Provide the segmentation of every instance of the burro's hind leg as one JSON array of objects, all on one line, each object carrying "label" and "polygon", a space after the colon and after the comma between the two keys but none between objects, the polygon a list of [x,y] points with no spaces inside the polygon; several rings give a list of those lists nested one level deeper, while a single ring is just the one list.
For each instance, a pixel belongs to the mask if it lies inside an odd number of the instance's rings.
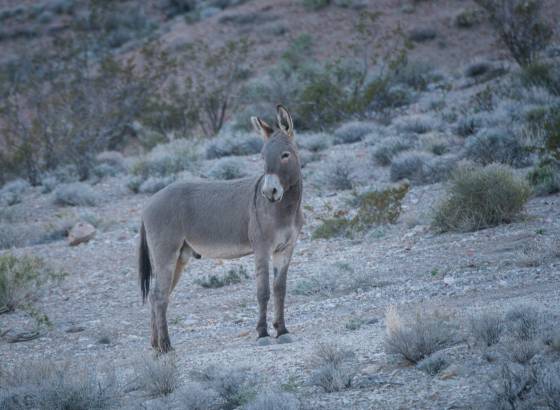
[{"label": "burro's hind leg", "polygon": [[285,323],[284,314],[286,287],[288,268],[290,263],[294,247],[294,244],[290,244],[280,251],[272,253],[273,275],[273,289],[274,295],[275,315],[273,325],[277,332],[276,337],[288,333]]},{"label": "burro's hind leg", "polygon": [[262,250],[255,250],[255,256],[256,278],[257,297],[259,308],[259,316],[256,329],[257,330],[258,338],[269,336],[267,328],[267,307],[270,296],[269,275],[269,267],[270,255],[268,251]]},{"label": "burro's hind leg", "polygon": [[177,244],[169,243],[164,246],[160,246],[153,254],[153,258],[155,278],[153,290],[150,294],[150,301],[152,309],[152,346],[160,352],[165,353],[172,349],[168,331],[167,320],[166,316],[171,292],[173,288],[174,279],[180,256],[182,242]]}]

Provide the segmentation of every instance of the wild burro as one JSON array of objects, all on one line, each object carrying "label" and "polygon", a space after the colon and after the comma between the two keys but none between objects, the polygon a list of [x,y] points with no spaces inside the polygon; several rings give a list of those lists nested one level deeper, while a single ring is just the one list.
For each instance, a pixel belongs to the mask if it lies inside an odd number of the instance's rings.
[{"label": "wild burro", "polygon": [[[149,296],[151,307],[151,345],[160,352],[167,352],[171,349],[166,314],[171,295],[190,257],[230,259],[255,254],[256,283],[259,314],[256,330],[259,338],[268,336],[267,325],[267,305],[270,297],[269,274],[269,264],[272,259],[275,316],[273,324],[277,337],[288,332],[285,323],[284,312],[287,272],[295,244],[303,223],[301,207],[302,195],[302,179],[300,163],[294,139],[293,121],[287,109],[279,105],[277,109],[277,127],[273,128],[261,119],[255,117],[251,118],[254,128],[265,140],[262,152],[264,163],[264,175],[230,181],[202,182],[177,182],[156,193],[150,200],[142,214],[139,254],[139,277],[143,301]],[[152,289],[150,289],[152,275],[154,277]]]}]

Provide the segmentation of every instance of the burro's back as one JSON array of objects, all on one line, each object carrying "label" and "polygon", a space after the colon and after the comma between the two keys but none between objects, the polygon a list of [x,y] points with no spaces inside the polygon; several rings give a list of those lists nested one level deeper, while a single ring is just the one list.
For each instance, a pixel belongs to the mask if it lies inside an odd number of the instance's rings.
[{"label": "burro's back", "polygon": [[196,254],[206,258],[214,258],[227,259],[240,257],[252,253],[249,238],[249,225],[252,202],[257,192],[258,176],[231,181],[177,182],[163,189],[151,198],[143,213],[143,221],[152,220],[154,227],[147,227],[148,232],[154,230],[159,231],[153,235],[159,235],[172,241],[183,240],[190,249]]},{"label": "burro's back", "polygon": [[[190,257],[228,259],[237,258],[254,253],[259,307],[259,317],[257,325],[258,337],[268,337],[268,331],[266,314],[268,301],[270,297],[269,266],[271,259],[274,272],[273,290],[274,294],[275,316],[273,324],[277,336],[287,333],[284,318],[284,303],[287,273],[293,250],[303,223],[301,205],[303,184],[298,154],[294,141],[293,123],[290,115],[284,107],[277,106],[277,128],[273,128],[257,117],[251,119],[254,127],[266,141],[263,148],[264,173],[253,177],[229,181],[215,181],[177,182],[160,191],[151,198],[143,209],[139,251],[139,276],[143,299],[149,296],[151,307],[152,347],[166,353],[171,347],[167,326],[166,314],[170,296],[178,281]],[[150,292],[153,277],[153,288]]]}]

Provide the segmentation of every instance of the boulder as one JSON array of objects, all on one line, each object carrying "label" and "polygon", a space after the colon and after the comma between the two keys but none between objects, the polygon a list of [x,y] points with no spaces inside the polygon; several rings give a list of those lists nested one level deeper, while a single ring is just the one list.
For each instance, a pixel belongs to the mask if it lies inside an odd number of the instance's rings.
[{"label": "boulder", "polygon": [[96,231],[95,227],[90,224],[86,222],[79,222],[69,231],[68,238],[68,242],[70,246],[75,246],[80,244],[85,243],[92,239],[95,235]]}]

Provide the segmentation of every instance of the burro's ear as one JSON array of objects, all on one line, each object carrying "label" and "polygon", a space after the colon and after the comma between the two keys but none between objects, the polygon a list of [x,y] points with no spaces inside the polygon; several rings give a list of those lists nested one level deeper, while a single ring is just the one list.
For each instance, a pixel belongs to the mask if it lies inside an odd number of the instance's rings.
[{"label": "burro's ear", "polygon": [[265,140],[268,139],[273,132],[273,128],[269,125],[263,120],[257,117],[252,116],[254,117],[251,117],[251,121],[256,132],[260,134]]},{"label": "burro's ear", "polygon": [[279,104],[277,107],[277,117],[278,127],[283,131],[292,139],[294,135],[294,130],[292,117],[288,111],[284,106]]}]

